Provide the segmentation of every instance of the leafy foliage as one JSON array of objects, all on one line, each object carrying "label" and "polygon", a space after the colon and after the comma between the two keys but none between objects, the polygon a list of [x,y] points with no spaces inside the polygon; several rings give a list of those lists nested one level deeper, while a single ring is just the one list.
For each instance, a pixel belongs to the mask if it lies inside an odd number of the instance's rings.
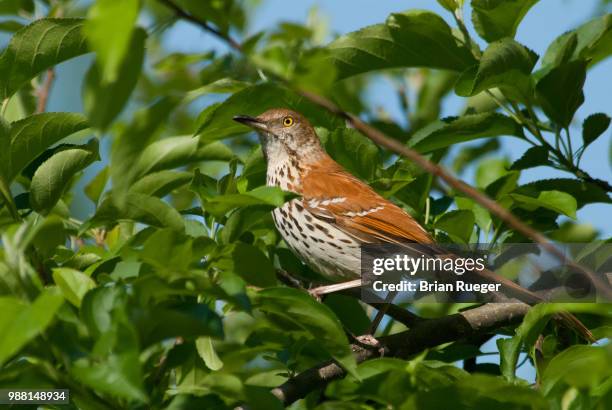
[{"label": "leafy foliage", "polygon": [[[303,264],[288,248],[276,230],[269,212],[297,195],[266,184],[266,165],[258,139],[232,117],[238,114],[255,115],[275,106],[299,110],[313,123],[326,151],[349,171],[414,216],[439,241],[461,243],[489,241],[493,245],[527,240],[471,198],[441,184],[437,177],[380,148],[336,115],[304,95],[320,94],[386,134],[467,178],[473,174],[476,187],[534,228],[556,240],[611,241],[595,229],[580,223],[582,208],[596,204],[610,208],[610,183],[581,169],[582,155],[609,136],[610,112],[588,113],[576,134],[589,69],[612,54],[612,15],[601,15],[556,38],[541,57],[513,37],[536,0],[471,0],[471,21],[484,46],[482,51],[463,18],[464,0],[438,0],[450,18],[423,9],[393,13],[384,21],[332,39],[315,17],[309,24],[283,22],[247,36],[256,2],[176,0],[135,1],[9,0],[0,2],[1,28],[10,38],[0,58],[0,335],[0,388],[71,388],[71,408],[96,409],[226,409],[245,403],[254,410],[284,408],[274,388],[307,371],[307,378],[321,376],[292,409],[450,408],[605,408],[612,400],[609,306],[542,304],[533,308],[519,323],[434,347],[410,346],[415,355],[360,360],[361,339],[373,320],[370,308],[352,295],[331,295],[318,302],[304,288],[325,282],[318,272]],[[63,74],[62,63],[91,52],[88,71],[69,81],[81,90],[83,112],[47,112],[45,100],[61,90],[52,87],[54,69]],[[202,42],[198,53],[177,52],[167,41],[175,17],[188,19],[233,49]],[[388,79],[399,97],[402,121],[373,106],[368,87],[380,78]],[[572,311],[602,340],[595,346],[583,345],[554,324],[556,313]],[[407,308],[417,316],[445,318],[467,306],[456,304],[414,304]],[[523,155],[513,162],[499,153],[507,136],[526,145]],[[517,375],[520,356],[526,356],[536,371],[536,388]],[[497,335],[499,364],[481,362],[488,353],[482,344]],[[440,118],[450,96],[466,104],[452,116]],[[405,325],[389,318],[376,337],[398,333]],[[326,380],[325,365],[338,364],[347,375],[344,379]],[[534,169],[554,171],[544,180]],[[447,329],[432,329],[431,337]]]}]

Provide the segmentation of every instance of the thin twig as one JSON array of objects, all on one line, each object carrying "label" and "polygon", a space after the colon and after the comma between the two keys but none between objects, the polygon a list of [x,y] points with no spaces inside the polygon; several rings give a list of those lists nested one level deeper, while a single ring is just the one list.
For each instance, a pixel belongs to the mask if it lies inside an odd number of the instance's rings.
[{"label": "thin twig", "polygon": [[[527,127],[533,135],[537,138],[550,150],[554,153],[560,163],[564,166],[565,170],[574,174],[578,178],[582,180],[598,186],[607,192],[612,192],[612,185],[606,181],[593,177],[585,171],[576,166],[570,159],[572,157],[571,148],[566,146],[566,150],[568,150],[567,158],[559,149],[553,147],[552,145],[545,140],[537,125],[538,119],[536,113],[530,105],[527,105],[527,109],[533,120],[533,130],[527,125],[531,122],[523,117],[519,110],[517,110],[517,115],[525,121]],[[565,143],[561,137],[560,139],[565,147]]]},{"label": "thin twig", "polygon": [[42,113],[46,111],[47,106],[49,98],[51,88],[55,78],[55,72],[53,68],[51,68],[46,71],[45,79],[43,84],[38,91],[38,100],[37,104],[36,113]]},{"label": "thin twig", "polygon": [[478,46],[474,43],[465,25],[463,18],[463,9],[458,6],[452,14],[460,30],[464,37],[464,43],[469,52],[477,58],[479,58],[480,51]]},{"label": "thin twig", "polygon": [[10,98],[6,97],[2,102],[2,104],[0,110],[0,115],[3,116],[4,116],[10,100]]},{"label": "thin twig", "polygon": [[241,44],[236,41],[227,34],[213,27],[207,22],[196,17],[185,11],[172,0],[158,0],[162,3],[174,11],[177,16],[189,21],[199,26],[206,31],[207,31],[222,40],[226,42],[229,46],[237,51],[242,52],[242,48]]}]

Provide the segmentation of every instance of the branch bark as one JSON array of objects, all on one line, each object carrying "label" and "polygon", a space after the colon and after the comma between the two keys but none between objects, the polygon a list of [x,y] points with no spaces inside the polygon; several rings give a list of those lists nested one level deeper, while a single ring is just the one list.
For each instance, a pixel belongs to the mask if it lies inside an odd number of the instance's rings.
[{"label": "branch bark", "polygon": [[47,70],[44,82],[38,91],[38,99],[37,104],[36,113],[42,113],[46,111],[51,89],[55,78],[55,72],[52,68]]}]

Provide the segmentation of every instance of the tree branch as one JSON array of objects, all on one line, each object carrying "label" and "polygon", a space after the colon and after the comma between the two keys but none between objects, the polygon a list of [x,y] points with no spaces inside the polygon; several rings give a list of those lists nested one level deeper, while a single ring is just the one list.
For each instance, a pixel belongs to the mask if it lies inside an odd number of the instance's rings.
[{"label": "tree branch", "polygon": [[[377,339],[382,346],[370,348],[361,344],[352,344],[351,348],[358,363],[371,359],[383,356],[390,357],[407,358],[428,348],[490,332],[507,325],[518,323],[528,310],[529,306],[522,303],[501,303],[497,304],[487,304],[480,307],[440,318],[423,320],[407,331]],[[347,373],[334,361],[329,361],[318,365],[303,372],[279,386],[270,391],[286,406],[304,397],[311,392],[324,387],[330,382],[344,377]],[[238,409],[246,410],[248,406],[239,406]]]},{"label": "tree branch", "polygon": [[53,68],[47,70],[45,78],[43,85],[39,88],[38,93],[38,100],[37,104],[36,113],[42,113],[46,111],[48,101],[50,93],[51,88],[55,78],[55,72]]},{"label": "tree branch", "polygon": [[239,43],[229,36],[229,34],[224,33],[213,27],[207,22],[196,17],[185,11],[172,0],[158,0],[167,7],[174,11],[177,16],[191,22],[225,42],[228,43],[229,46],[237,51],[242,52],[242,47],[240,43]]},{"label": "tree branch", "polygon": [[416,151],[404,145],[400,142],[386,135],[377,129],[366,123],[356,116],[343,110],[326,98],[305,90],[298,90],[300,94],[314,103],[343,118],[364,135],[377,144],[409,159],[425,171],[438,177],[447,183],[450,187],[467,195],[518,232],[537,243],[563,263],[576,270],[588,276],[599,290],[606,293],[608,297],[612,297],[607,285],[601,279],[588,269],[566,257],[565,253],[552,244],[545,236],[520,220],[508,210],[482,192],[453,176],[440,165],[430,161]]}]

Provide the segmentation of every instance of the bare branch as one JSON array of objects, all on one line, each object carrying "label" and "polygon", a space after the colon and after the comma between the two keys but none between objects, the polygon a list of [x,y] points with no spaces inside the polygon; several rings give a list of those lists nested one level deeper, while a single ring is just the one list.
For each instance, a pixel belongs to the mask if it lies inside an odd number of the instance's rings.
[{"label": "bare branch", "polygon": [[38,100],[37,104],[36,113],[42,113],[46,111],[48,101],[53,83],[55,79],[55,72],[53,68],[46,70],[46,76],[43,85],[39,88],[38,93]]},{"label": "bare branch", "polygon": [[225,42],[232,48],[240,52],[242,51],[242,46],[238,42],[233,39],[227,34],[220,31],[210,25],[209,23],[198,18],[185,11],[180,7],[172,0],[158,0],[162,3],[174,11],[177,16],[191,22],[217,37]]}]

